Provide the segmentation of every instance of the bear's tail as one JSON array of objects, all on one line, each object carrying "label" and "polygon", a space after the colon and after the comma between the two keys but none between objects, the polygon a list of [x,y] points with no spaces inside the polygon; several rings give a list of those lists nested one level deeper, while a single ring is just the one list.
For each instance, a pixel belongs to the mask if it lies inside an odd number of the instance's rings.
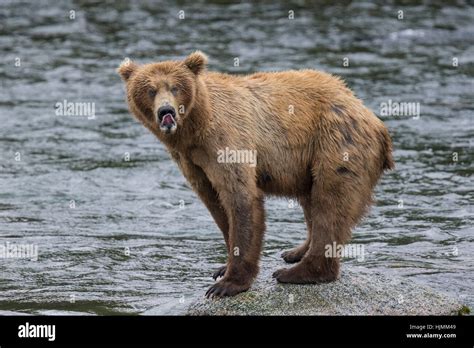
[{"label": "bear's tail", "polygon": [[395,168],[395,165],[392,154],[393,149],[392,145],[392,141],[387,129],[384,126],[384,129],[380,132],[381,136],[380,142],[381,140],[382,158],[383,163],[382,166],[383,170],[391,170]]}]

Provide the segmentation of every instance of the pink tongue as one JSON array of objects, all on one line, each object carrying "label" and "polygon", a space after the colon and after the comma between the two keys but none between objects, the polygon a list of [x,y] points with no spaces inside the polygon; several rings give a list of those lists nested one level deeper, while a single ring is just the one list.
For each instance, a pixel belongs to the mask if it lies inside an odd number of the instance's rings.
[{"label": "pink tongue", "polygon": [[163,118],[161,124],[164,126],[166,126],[174,123],[173,119],[171,115],[172,114],[166,114]]}]

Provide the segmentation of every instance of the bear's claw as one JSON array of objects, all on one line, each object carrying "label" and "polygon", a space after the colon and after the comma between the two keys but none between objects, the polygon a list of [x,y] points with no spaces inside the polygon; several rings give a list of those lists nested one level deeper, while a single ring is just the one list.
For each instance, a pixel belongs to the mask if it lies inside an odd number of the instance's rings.
[{"label": "bear's claw", "polygon": [[212,278],[215,280],[217,280],[217,278],[222,277],[224,276],[227,269],[227,265],[225,265],[220,267],[213,273]]},{"label": "bear's claw", "polygon": [[206,298],[222,297],[229,296],[233,296],[237,294],[245,291],[249,289],[251,285],[242,285],[236,284],[226,280],[221,280],[210,287],[207,291],[205,295]]},{"label": "bear's claw", "polygon": [[281,268],[283,269],[279,269],[272,274],[272,277],[278,280],[278,279],[283,273],[283,272],[287,271],[287,268]]},{"label": "bear's claw", "polygon": [[285,251],[281,254],[281,256],[285,262],[290,263],[296,263],[302,260],[309,248],[309,244],[310,243],[306,242],[301,245],[292,249]]},{"label": "bear's claw", "polygon": [[282,253],[281,256],[285,262],[290,263],[295,263],[300,261],[304,255],[304,253],[296,253],[294,249],[290,250],[289,250]]}]

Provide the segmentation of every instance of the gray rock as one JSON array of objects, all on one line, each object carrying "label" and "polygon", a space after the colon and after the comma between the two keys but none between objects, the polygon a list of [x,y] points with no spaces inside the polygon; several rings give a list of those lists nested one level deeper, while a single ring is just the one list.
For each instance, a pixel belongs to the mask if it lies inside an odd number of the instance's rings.
[{"label": "gray rock", "polygon": [[470,311],[459,302],[445,295],[439,293],[425,286],[417,284],[409,279],[391,278],[375,273],[366,274],[343,264],[340,279],[329,284],[307,285],[279,284],[272,278],[270,269],[263,270],[252,287],[249,291],[230,298],[216,299],[200,299],[190,305],[187,315],[337,315],[455,315]]}]

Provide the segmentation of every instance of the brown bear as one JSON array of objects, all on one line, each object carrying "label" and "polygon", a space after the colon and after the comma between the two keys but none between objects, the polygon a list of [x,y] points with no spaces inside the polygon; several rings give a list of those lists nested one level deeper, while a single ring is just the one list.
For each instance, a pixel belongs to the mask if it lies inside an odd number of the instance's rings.
[{"label": "brown bear", "polygon": [[326,73],[310,70],[270,72],[239,76],[206,71],[207,57],[197,50],[182,61],[169,61],[140,65],[128,61],[119,66],[118,71],[126,85],[128,103],[131,113],[162,141],[192,187],[207,207],[224,236],[228,254],[227,264],[214,273],[213,278],[223,277],[207,291],[206,296],[231,296],[249,289],[258,272],[258,266],[265,226],[264,194],[296,198],[302,206],[306,223],[307,237],[303,244],[282,254],[284,261],[297,264],[290,268],[277,270],[273,276],[281,283],[314,283],[334,281],[339,275],[339,257],[325,255],[326,246],[335,244],[340,245],[350,240],[352,229],[361,219],[372,202],[372,191],[383,171],[394,167],[391,139],[385,126],[345,85],[339,78]]}]

